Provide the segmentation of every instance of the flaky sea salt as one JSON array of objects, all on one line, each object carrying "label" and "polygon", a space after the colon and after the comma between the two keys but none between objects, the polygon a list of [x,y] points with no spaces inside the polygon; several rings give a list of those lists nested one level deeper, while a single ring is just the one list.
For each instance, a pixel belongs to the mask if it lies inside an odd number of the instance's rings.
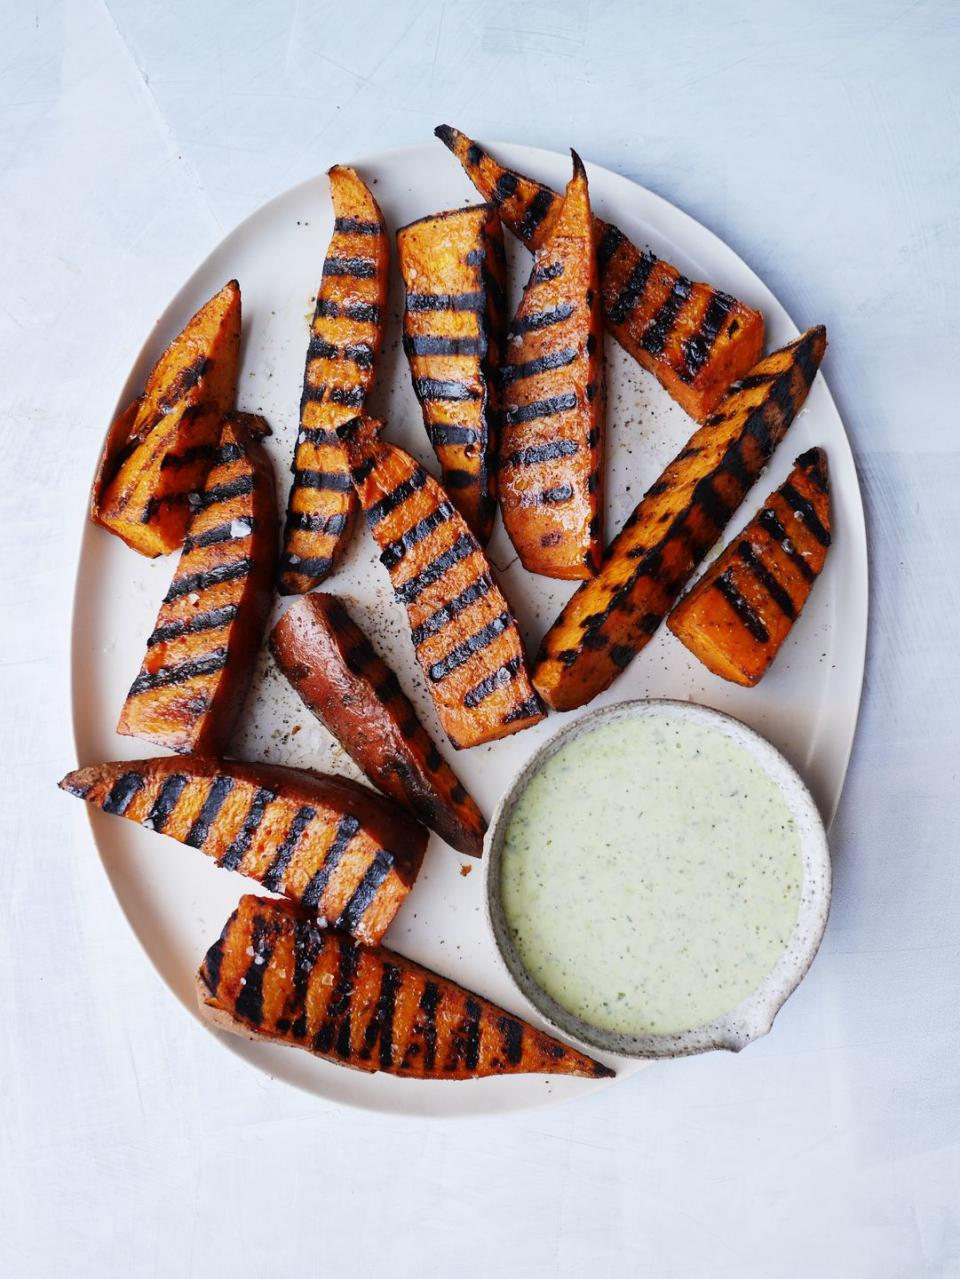
[{"label": "flaky sea salt", "polygon": [[200,595],[196,592],[190,592],[187,596],[188,602],[192,605],[196,605],[200,599]]},{"label": "flaky sea salt", "polygon": [[249,520],[244,518],[237,518],[231,521],[230,528],[230,536],[235,539],[248,536],[252,530]]}]

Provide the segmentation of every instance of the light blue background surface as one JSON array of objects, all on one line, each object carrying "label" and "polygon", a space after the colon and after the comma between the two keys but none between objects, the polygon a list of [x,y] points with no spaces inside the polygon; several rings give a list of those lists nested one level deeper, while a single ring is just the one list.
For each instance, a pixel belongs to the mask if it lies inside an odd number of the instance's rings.
[{"label": "light blue background surface", "polygon": [[[0,804],[0,1275],[22,1277],[324,1274],[552,1279],[574,1275],[866,1279],[960,1275],[960,853],[957,829],[960,716],[957,646],[960,463],[957,398],[960,213],[960,9],[952,3],[664,4],[598,3],[236,3],[189,0],[0,1],[0,533],[2,797]],[[341,1111],[268,1084],[186,1018],[148,965],[112,900],[81,810],[51,788],[71,761],[67,665],[70,590],[86,481],[116,391],[156,314],[221,234],[273,193],[338,161],[427,139],[442,119],[480,136],[567,148],[639,180],[704,221],[755,267],[801,326],[823,320],[832,336],[826,371],[857,454],[868,512],[873,600],[865,700],[854,761],[833,836],[836,878],[833,912],[822,954],[770,1037],[739,1057],[714,1056],[659,1066],[577,1105],[500,1120],[435,1126]]]}]

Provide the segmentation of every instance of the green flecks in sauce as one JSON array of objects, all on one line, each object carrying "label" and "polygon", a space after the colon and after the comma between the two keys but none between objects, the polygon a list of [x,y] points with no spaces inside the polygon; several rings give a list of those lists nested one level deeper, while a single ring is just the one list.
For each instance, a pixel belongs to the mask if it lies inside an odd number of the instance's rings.
[{"label": "green flecks in sauce", "polygon": [[797,918],[802,877],[801,844],[793,816],[777,785],[746,749],[719,730],[679,718],[646,716],[608,721],[566,742],[534,775],[515,803],[501,854],[502,903],[520,958],[533,980],[560,1005],[596,1027],[628,1034],[675,1033],[699,1026],[731,1010],[760,984],[781,956]]}]

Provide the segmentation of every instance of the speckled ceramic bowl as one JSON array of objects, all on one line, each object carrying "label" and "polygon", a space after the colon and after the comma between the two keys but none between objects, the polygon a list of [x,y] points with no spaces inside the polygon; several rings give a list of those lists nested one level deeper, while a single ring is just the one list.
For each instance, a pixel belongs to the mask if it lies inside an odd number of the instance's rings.
[{"label": "speckled ceramic bowl", "polygon": [[[798,774],[777,750],[760,735],[733,718],[700,705],[669,700],[624,702],[588,714],[557,733],[531,758],[501,800],[489,828],[485,848],[485,899],[490,924],[502,959],[521,992],[556,1029],[595,1048],[625,1056],[672,1057],[719,1049],[736,1051],[768,1032],[779,1009],[806,973],[818,949],[826,925],[831,893],[831,865],[824,826],[811,796]],[[777,786],[794,817],[800,834],[803,877],[797,920],[787,944],[774,968],[754,991],[730,1011],[712,1021],[675,1034],[623,1034],[594,1026],[563,1008],[531,979],[514,945],[501,900],[501,857],[505,836],[515,805],[531,778],[561,746],[607,721],[651,715],[692,721],[728,737],[747,750]]]}]

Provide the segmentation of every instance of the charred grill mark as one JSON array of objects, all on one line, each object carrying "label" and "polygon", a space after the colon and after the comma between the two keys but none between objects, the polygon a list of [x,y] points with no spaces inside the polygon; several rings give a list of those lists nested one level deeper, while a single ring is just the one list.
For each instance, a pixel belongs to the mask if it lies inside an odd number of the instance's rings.
[{"label": "charred grill mark", "polygon": [[232,778],[217,774],[212,780],[200,812],[190,828],[183,842],[195,848],[202,848],[209,834],[210,827],[215,820],[234,783]]},{"label": "charred grill mark", "polygon": [[694,335],[683,343],[683,349],[686,368],[684,380],[693,381],[708,360],[724,323],[734,304],[734,299],[725,293],[715,291],[709,302],[699,329]]},{"label": "charred grill mark", "polygon": [[493,586],[492,579],[484,572],[457,596],[439,609],[411,632],[413,642],[416,648],[423,644],[427,638],[440,632],[465,609],[487,595]]},{"label": "charred grill mark", "polygon": [[338,257],[327,257],[324,263],[323,272],[324,277],[340,277],[360,279],[375,279],[377,271],[377,265],[374,260],[361,257]]},{"label": "charred grill mark", "polygon": [[515,193],[518,182],[517,174],[505,169],[499,176],[491,198],[493,203],[500,205]]},{"label": "charred grill mark", "polygon": [[499,1018],[498,1025],[502,1035],[503,1053],[507,1062],[512,1065],[518,1065],[522,1058],[523,1025],[519,1021],[511,1017],[504,1015]]},{"label": "charred grill mark", "polygon": [[204,968],[205,982],[212,996],[216,996],[219,986],[224,948],[224,940],[222,936],[208,951],[205,959]]},{"label": "charred grill mark", "polygon": [[647,250],[640,253],[630,275],[608,311],[609,322],[613,325],[622,325],[637,305],[645,290],[651,271],[657,260],[656,256]]},{"label": "charred grill mark", "polygon": [[238,616],[238,605],[233,604],[184,619],[158,626],[148,638],[147,647],[152,647],[161,642],[166,642],[180,637],[186,634],[193,634],[226,626]]},{"label": "charred grill mark", "polygon": [[187,466],[199,461],[211,461],[217,457],[218,449],[214,444],[189,446],[181,454],[169,453],[165,455],[160,464],[161,471],[183,467]]},{"label": "charred grill mark", "polygon": [[515,723],[519,720],[541,714],[542,708],[538,697],[534,695],[507,712],[501,721],[505,724]]},{"label": "charred grill mark", "polygon": [[144,786],[145,780],[142,774],[132,770],[121,775],[113,785],[102,805],[102,811],[109,814],[123,816],[134,797]]},{"label": "charred grill mark", "polygon": [[333,403],[343,406],[359,408],[363,407],[365,392],[362,386],[348,388],[334,387],[329,389],[329,400]]},{"label": "charred grill mark", "polygon": [[576,408],[578,403],[577,394],[573,392],[567,392],[562,394],[533,402],[526,405],[509,407],[506,416],[506,422],[510,425],[518,425],[531,421],[556,415]]},{"label": "charred grill mark", "polygon": [[375,304],[360,302],[346,302],[343,308],[343,314],[349,319],[362,323],[380,324],[381,315],[380,308]]},{"label": "charred grill mark", "polygon": [[817,575],[804,557],[793,544],[780,520],[771,508],[765,507],[759,514],[758,519],[759,525],[779,543],[781,549],[807,581],[812,582]]},{"label": "charred grill mark", "polygon": [[425,1073],[430,1073],[435,1069],[437,1040],[437,1013],[441,998],[441,992],[437,983],[427,979],[419,1003],[419,1007],[423,1014],[422,1033],[424,1044],[424,1060],[423,1064]]},{"label": "charred grill mark", "polygon": [[427,673],[432,682],[439,682],[452,672],[469,661],[472,656],[486,648],[509,627],[511,619],[509,613],[504,611],[472,635],[457,645],[440,660],[432,664]]},{"label": "charred grill mark", "polygon": [[241,988],[234,1005],[234,1012],[241,1019],[258,1028],[263,1019],[263,981],[265,972],[272,956],[276,934],[262,917],[256,917],[253,923],[251,941],[252,957],[241,983]]},{"label": "charred grill mark", "polygon": [[358,925],[363,915],[373,901],[379,888],[391,872],[394,864],[394,857],[389,851],[381,849],[377,853],[337,920],[335,926],[350,932]]},{"label": "charred grill mark", "polygon": [[340,307],[335,301],[318,297],[315,312],[315,317],[320,318],[338,318],[340,315]]},{"label": "charred grill mark", "polygon": [[616,251],[625,238],[616,226],[608,223],[597,249],[597,255],[599,270],[602,276],[606,270]]},{"label": "charred grill mark", "polygon": [[263,884],[273,892],[282,892],[285,875],[297,845],[304,832],[316,816],[316,810],[305,804],[299,808],[293,819],[272,863],[264,875]]},{"label": "charred grill mark", "polygon": [[662,304],[645,330],[641,342],[643,348],[653,355],[661,355],[683,306],[692,291],[692,282],[684,276],[679,275],[670,293]]},{"label": "charred grill mark", "polygon": [[294,472],[294,486],[301,489],[308,489],[337,492],[349,492],[353,488],[349,471],[323,471],[311,469],[301,469]]},{"label": "charred grill mark", "polygon": [[167,413],[190,391],[197,386],[209,367],[210,361],[202,355],[196,358],[193,363],[179,371],[164,395],[157,404],[162,413]]},{"label": "charred grill mark", "polygon": [[528,283],[528,287],[538,285],[561,277],[564,273],[564,264],[558,261],[535,267],[532,271]]},{"label": "charred grill mark", "polygon": [[337,538],[346,528],[347,518],[344,514],[331,516],[294,511],[287,511],[286,523],[288,530],[294,530],[318,532]]},{"label": "charred grill mark", "polygon": [[577,349],[568,347],[519,364],[505,364],[502,369],[501,376],[502,382],[506,384],[570,365],[577,358]]},{"label": "charred grill mark", "polygon": [[407,293],[406,306],[408,311],[418,313],[444,311],[479,311],[485,306],[485,296],[483,291],[473,291],[457,294]]},{"label": "charred grill mark", "polygon": [[823,547],[829,547],[831,540],[831,535],[821,522],[812,504],[796,490],[794,486],[788,481],[783,484],[779,491],[781,495],[793,511],[794,515]]},{"label": "charred grill mark", "polygon": [[335,870],[345,853],[350,843],[359,831],[360,823],[356,818],[348,815],[340,819],[334,837],[320,867],[312,877],[302,895],[301,902],[303,908],[312,910],[317,908]]},{"label": "charred grill mark", "polygon": [[817,446],[806,451],[796,459],[795,465],[803,469],[808,479],[819,492],[824,495],[829,492],[829,482],[826,464],[826,458],[822,449]]},{"label": "charred grill mark", "polygon": [[421,400],[432,401],[463,401],[480,399],[480,392],[463,381],[436,379],[428,377],[414,378],[414,388],[417,395]]},{"label": "charred grill mark", "polygon": [[420,572],[402,584],[395,586],[394,593],[399,602],[409,604],[416,600],[425,590],[443,577],[452,566],[470,556],[476,549],[476,543],[471,535],[463,533],[449,549],[438,556]]},{"label": "charred grill mark", "polygon": [[[424,487],[428,478],[427,474],[422,468],[418,466],[408,480],[403,481],[389,493],[370,506],[366,513],[368,522],[372,526],[378,524],[387,516],[408,500],[410,496]],[[354,479],[357,480],[357,471],[353,470]]]},{"label": "charred grill mark", "polygon": [[385,961],[382,967],[380,987],[374,1011],[365,1029],[363,1047],[359,1055],[365,1060],[369,1059],[379,1038],[379,1064],[382,1069],[389,1069],[393,1063],[393,1027],[396,999],[402,981],[400,969],[397,965]]},{"label": "charred grill mark", "polygon": [[301,1040],[305,1037],[307,1030],[306,999],[309,980],[324,947],[323,935],[312,921],[298,919],[295,924],[294,941],[294,963],[292,1009],[299,1010],[298,1015],[291,1028],[291,1032],[294,1037]]},{"label": "charred grill mark", "polygon": [[797,618],[797,610],[791,597],[778,580],[762,562],[757,555],[752,545],[747,540],[741,540],[738,546],[738,553],[741,560],[786,617],[792,621]]},{"label": "charred grill mark", "polygon": [[382,223],[375,221],[369,221],[348,217],[336,217],[334,223],[334,231],[337,233],[375,236],[383,233],[385,229]]},{"label": "charred grill mark", "polygon": [[164,603],[168,604],[185,595],[192,594],[201,594],[214,586],[246,576],[253,566],[252,558],[244,557],[243,559],[216,565],[202,572],[175,577],[164,599]]},{"label": "charred grill mark", "polygon": [[479,476],[473,472],[460,469],[445,469],[444,474],[445,485],[449,489],[462,490],[475,486],[479,481]]},{"label": "charred grill mark", "polygon": [[297,441],[297,448],[304,444],[316,446],[327,445],[340,446],[340,441],[335,430],[323,428],[310,428],[300,425]]},{"label": "charred grill mark", "polygon": [[465,1002],[466,1015],[465,1030],[465,1064],[468,1070],[473,1071],[478,1067],[480,1052],[480,1023],[482,1012],[482,1007],[474,998],[468,997]]},{"label": "charred grill mark", "polygon": [[186,538],[183,545],[183,552],[186,553],[198,548],[202,548],[244,538],[250,535],[256,529],[256,520],[249,516],[243,516],[229,522],[221,524],[196,535],[191,535]]},{"label": "charred grill mark", "polygon": [[528,241],[534,236],[537,230],[552,207],[556,198],[555,194],[547,188],[541,187],[528,205],[519,224],[519,234],[521,239]]},{"label": "charred grill mark", "polygon": [[243,475],[225,483],[206,490],[198,496],[195,502],[191,500],[191,505],[200,510],[205,510],[214,505],[219,504],[240,496],[245,496],[253,492],[255,483],[253,475]]},{"label": "charred grill mark", "polygon": [[266,787],[261,787],[256,790],[245,818],[241,830],[219,860],[218,865],[226,869],[235,870],[248,850],[253,837],[260,827],[266,808],[276,797],[275,793]]},{"label": "charred grill mark", "polygon": [[429,427],[429,434],[432,445],[436,448],[451,446],[468,446],[478,443],[479,437],[477,430],[470,427],[456,426],[444,424],[434,424]]},{"label": "charred grill mark", "polygon": [[166,824],[178,803],[187,783],[187,777],[183,774],[173,774],[165,779],[159,794],[150,811],[144,825],[158,833],[162,833]]},{"label": "charred grill mark", "polygon": [[182,683],[192,678],[215,673],[226,666],[228,655],[226,647],[221,647],[206,655],[171,667],[162,667],[154,672],[142,671],[131,686],[128,696],[135,697],[149,690]]},{"label": "charred grill mark", "polygon": [[474,708],[500,688],[511,682],[516,676],[520,669],[521,661],[520,657],[514,657],[474,686],[464,695],[463,704],[470,709]]},{"label": "charred grill mark", "polygon": [[574,494],[571,484],[563,484],[530,495],[525,500],[525,504],[532,505],[554,505],[561,504],[572,499]]},{"label": "charred grill mark", "polygon": [[423,540],[432,532],[450,519],[455,511],[451,503],[444,501],[435,510],[408,529],[397,539],[384,548],[380,555],[381,563],[389,570],[396,568],[410,550]]},{"label": "charred grill mark", "polygon": [[333,558],[328,556],[300,557],[285,551],[281,561],[281,573],[296,576],[322,578],[328,574],[333,565]]},{"label": "charred grill mark", "polygon": [[349,1045],[350,1011],[354,985],[360,954],[360,948],[349,937],[339,937],[338,942],[340,948],[337,980],[323,1021],[314,1038],[313,1045],[315,1052],[328,1053],[332,1047],[338,1019],[344,1018],[339,1030],[339,1043],[343,1042],[345,1027],[346,1031],[347,1052],[342,1052],[341,1056],[348,1055]]},{"label": "charred grill mark", "polygon": [[628,644],[612,645],[609,655],[612,662],[620,669],[624,669],[629,665],[636,653],[636,649]]},{"label": "charred grill mark", "polygon": [[770,372],[768,373],[748,375],[734,382],[729,389],[729,393],[736,393],[769,385],[776,380],[778,374]]},{"label": "charred grill mark", "polygon": [[503,464],[510,467],[532,465],[550,461],[563,457],[573,456],[580,450],[577,442],[570,440],[557,440],[548,443],[532,446],[518,450],[506,457]]},{"label": "charred grill mark", "polygon": [[522,316],[516,318],[510,329],[510,336],[519,336],[528,332],[541,330],[561,322],[571,316],[574,310],[573,303],[560,303],[556,306]]},{"label": "charred grill mark", "polygon": [[728,569],[716,579],[713,585],[724,597],[752,636],[760,643],[768,643],[769,634],[762,620],[733,583],[731,573]]},{"label": "charred grill mark", "polygon": [[484,356],[487,351],[487,342],[483,336],[473,337],[447,337],[432,335],[405,335],[403,339],[404,352],[409,356]]},{"label": "charred grill mark", "polygon": [[340,354],[338,348],[318,334],[314,333],[311,337],[308,346],[306,358],[308,362],[317,359],[338,359]]}]

